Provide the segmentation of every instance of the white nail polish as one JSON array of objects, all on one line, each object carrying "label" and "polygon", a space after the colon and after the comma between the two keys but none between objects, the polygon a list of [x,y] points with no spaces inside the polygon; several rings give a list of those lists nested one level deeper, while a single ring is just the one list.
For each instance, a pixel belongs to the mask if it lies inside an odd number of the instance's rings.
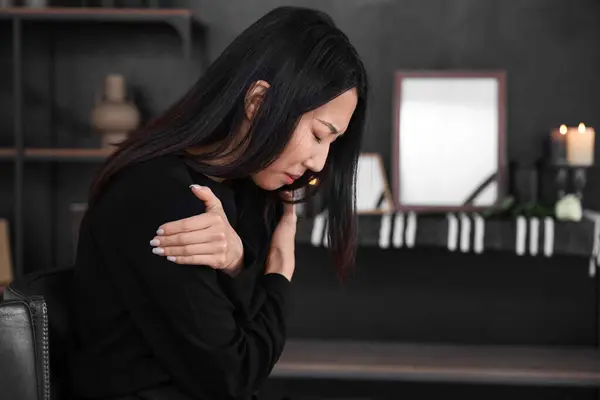
[{"label": "white nail polish", "polygon": [[176,257],[174,256],[168,256],[167,259],[169,261],[174,262],[176,261]]},{"label": "white nail polish", "polygon": [[156,247],[152,249],[152,251],[154,254],[161,255],[164,253],[164,249],[159,247]]},{"label": "white nail polish", "polygon": [[157,239],[153,239],[150,241],[150,245],[152,246],[156,246],[160,245],[160,241]]},{"label": "white nail polish", "polygon": [[164,234],[164,230],[161,228],[159,228],[156,232],[157,236],[158,234],[159,236]]}]

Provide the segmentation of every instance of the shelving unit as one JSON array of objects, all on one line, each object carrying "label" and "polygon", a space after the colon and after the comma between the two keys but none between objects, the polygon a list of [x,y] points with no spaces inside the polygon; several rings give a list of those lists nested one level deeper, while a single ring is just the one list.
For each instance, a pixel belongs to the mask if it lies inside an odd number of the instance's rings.
[{"label": "shelving unit", "polygon": [[[46,161],[67,162],[71,162],[75,161],[82,162],[100,162],[108,157],[112,153],[112,149],[106,149],[102,148],[96,149],[91,148],[89,149],[83,148],[79,149],[75,148],[24,148],[23,158],[27,161],[33,162],[37,161],[42,162]],[[0,160],[15,160],[17,156],[17,150],[9,148],[0,148]]]},{"label": "shelving unit", "polygon": [[[77,22],[100,23],[104,22],[119,23],[152,23],[167,24],[176,30],[182,41],[183,54],[187,59],[191,53],[193,16],[190,10],[182,9],[133,9],[85,8],[66,8],[52,7],[40,9],[18,8],[10,8],[0,9],[0,20],[11,20],[13,24],[13,32],[22,30],[21,22],[30,21],[61,22]],[[20,35],[15,35],[16,39],[20,43]]]},{"label": "shelving unit", "polygon": [[14,129],[14,148],[0,148],[0,162],[14,162],[14,223],[11,227],[14,231],[15,245],[14,258],[15,278],[20,276],[24,273],[23,256],[23,224],[23,189],[25,162],[94,162],[101,161],[109,155],[109,149],[82,149],[26,148],[23,131],[23,30],[27,24],[40,22],[47,23],[87,23],[165,24],[172,27],[181,39],[183,56],[187,59],[191,56],[192,42],[192,31],[195,20],[191,11],[186,9],[153,9],[149,8],[137,9],[77,8],[68,8],[51,7],[40,9],[18,8],[8,8],[0,9],[0,23],[12,23],[13,91],[14,101],[13,125]]}]

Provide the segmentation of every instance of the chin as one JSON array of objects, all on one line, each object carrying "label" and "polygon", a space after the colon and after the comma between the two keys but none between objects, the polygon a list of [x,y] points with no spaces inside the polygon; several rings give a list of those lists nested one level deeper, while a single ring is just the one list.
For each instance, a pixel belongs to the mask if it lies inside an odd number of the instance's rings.
[{"label": "chin", "polygon": [[265,179],[261,179],[255,176],[251,178],[255,184],[262,189],[268,191],[273,191],[278,189],[284,186],[285,185],[281,182],[274,180]]}]

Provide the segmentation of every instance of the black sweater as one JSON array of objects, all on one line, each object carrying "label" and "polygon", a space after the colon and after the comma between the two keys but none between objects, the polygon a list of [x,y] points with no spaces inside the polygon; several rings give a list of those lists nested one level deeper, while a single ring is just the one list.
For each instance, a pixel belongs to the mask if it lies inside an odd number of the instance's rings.
[{"label": "black sweater", "polygon": [[[285,323],[289,282],[280,274],[264,274],[264,264],[273,227],[266,226],[254,196],[244,192],[242,185],[218,183],[195,171],[178,156],[170,154],[126,168],[111,182],[98,202],[89,208],[81,224],[76,263],[74,296],[76,339],[73,343],[71,366],[74,390],[80,398],[108,398],[132,396],[145,390],[177,392],[176,398],[209,399],[249,399],[267,378],[283,349],[285,340]],[[149,242],[161,224],[205,212],[203,203],[193,195],[188,186],[193,183],[209,186],[221,201],[230,222],[244,242],[245,259],[243,271],[234,278],[205,266],[178,265],[152,253]]]}]

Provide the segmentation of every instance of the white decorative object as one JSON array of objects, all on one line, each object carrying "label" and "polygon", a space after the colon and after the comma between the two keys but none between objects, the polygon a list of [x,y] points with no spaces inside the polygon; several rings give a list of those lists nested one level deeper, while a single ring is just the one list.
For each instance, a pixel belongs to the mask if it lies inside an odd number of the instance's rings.
[{"label": "white decorative object", "polygon": [[404,225],[405,217],[404,213],[400,212],[395,215],[393,233],[392,239],[394,247],[398,248],[403,247],[404,243]]},{"label": "white decorative object", "polygon": [[485,221],[483,217],[479,214],[475,214],[474,219],[475,235],[473,247],[475,253],[482,253],[484,249],[485,231]]},{"label": "white decorative object", "polygon": [[416,241],[417,225],[417,218],[415,212],[409,212],[407,216],[406,226],[406,230],[405,234],[406,234],[405,242],[407,247],[410,248],[414,247]]},{"label": "white decorative object", "polygon": [[392,223],[392,215],[388,213],[382,215],[381,219],[379,235],[379,246],[382,248],[388,248],[390,244],[391,229]]},{"label": "white decorative object", "polygon": [[554,250],[554,219],[550,217],[544,217],[544,255],[547,257],[552,257]]},{"label": "white decorative object", "polygon": [[393,199],[388,183],[382,160],[380,155],[375,153],[362,153],[359,158],[357,172],[356,186],[357,208],[358,214],[368,214],[392,212],[394,208]]},{"label": "white decorative object", "polygon": [[398,72],[396,76],[394,148],[394,195],[401,210],[472,211],[481,210],[497,205],[503,193],[504,165],[505,109],[504,105],[505,91],[505,73]]},{"label": "white decorative object", "polygon": [[326,233],[324,232],[326,225],[327,216],[326,213],[322,213],[314,217],[312,232],[311,230],[311,244],[314,246],[320,246],[323,242],[323,237]]},{"label": "white decorative object", "polygon": [[460,248],[462,252],[469,252],[470,248],[471,236],[471,221],[467,214],[463,212],[459,213],[460,221],[460,227],[461,225],[460,233]]},{"label": "white decorative object", "polygon": [[453,252],[457,249],[458,243],[458,220],[455,214],[451,213],[447,213],[448,227],[448,237],[447,244],[448,250]]},{"label": "white decorative object", "polygon": [[535,217],[531,217],[529,220],[530,225],[529,226],[529,239],[530,245],[529,243],[530,254],[533,256],[537,256],[539,249],[539,226],[540,228],[539,218]]},{"label": "white decorative object", "polygon": [[515,248],[516,254],[521,256],[525,254],[526,250],[526,244],[527,224],[526,217],[522,216],[518,216],[516,222],[517,222],[516,231],[516,241]]},{"label": "white decorative object", "polygon": [[555,215],[558,220],[567,221],[573,221],[577,222],[581,220],[583,214],[581,202],[577,196],[573,194],[566,195],[557,202],[555,206]]}]

